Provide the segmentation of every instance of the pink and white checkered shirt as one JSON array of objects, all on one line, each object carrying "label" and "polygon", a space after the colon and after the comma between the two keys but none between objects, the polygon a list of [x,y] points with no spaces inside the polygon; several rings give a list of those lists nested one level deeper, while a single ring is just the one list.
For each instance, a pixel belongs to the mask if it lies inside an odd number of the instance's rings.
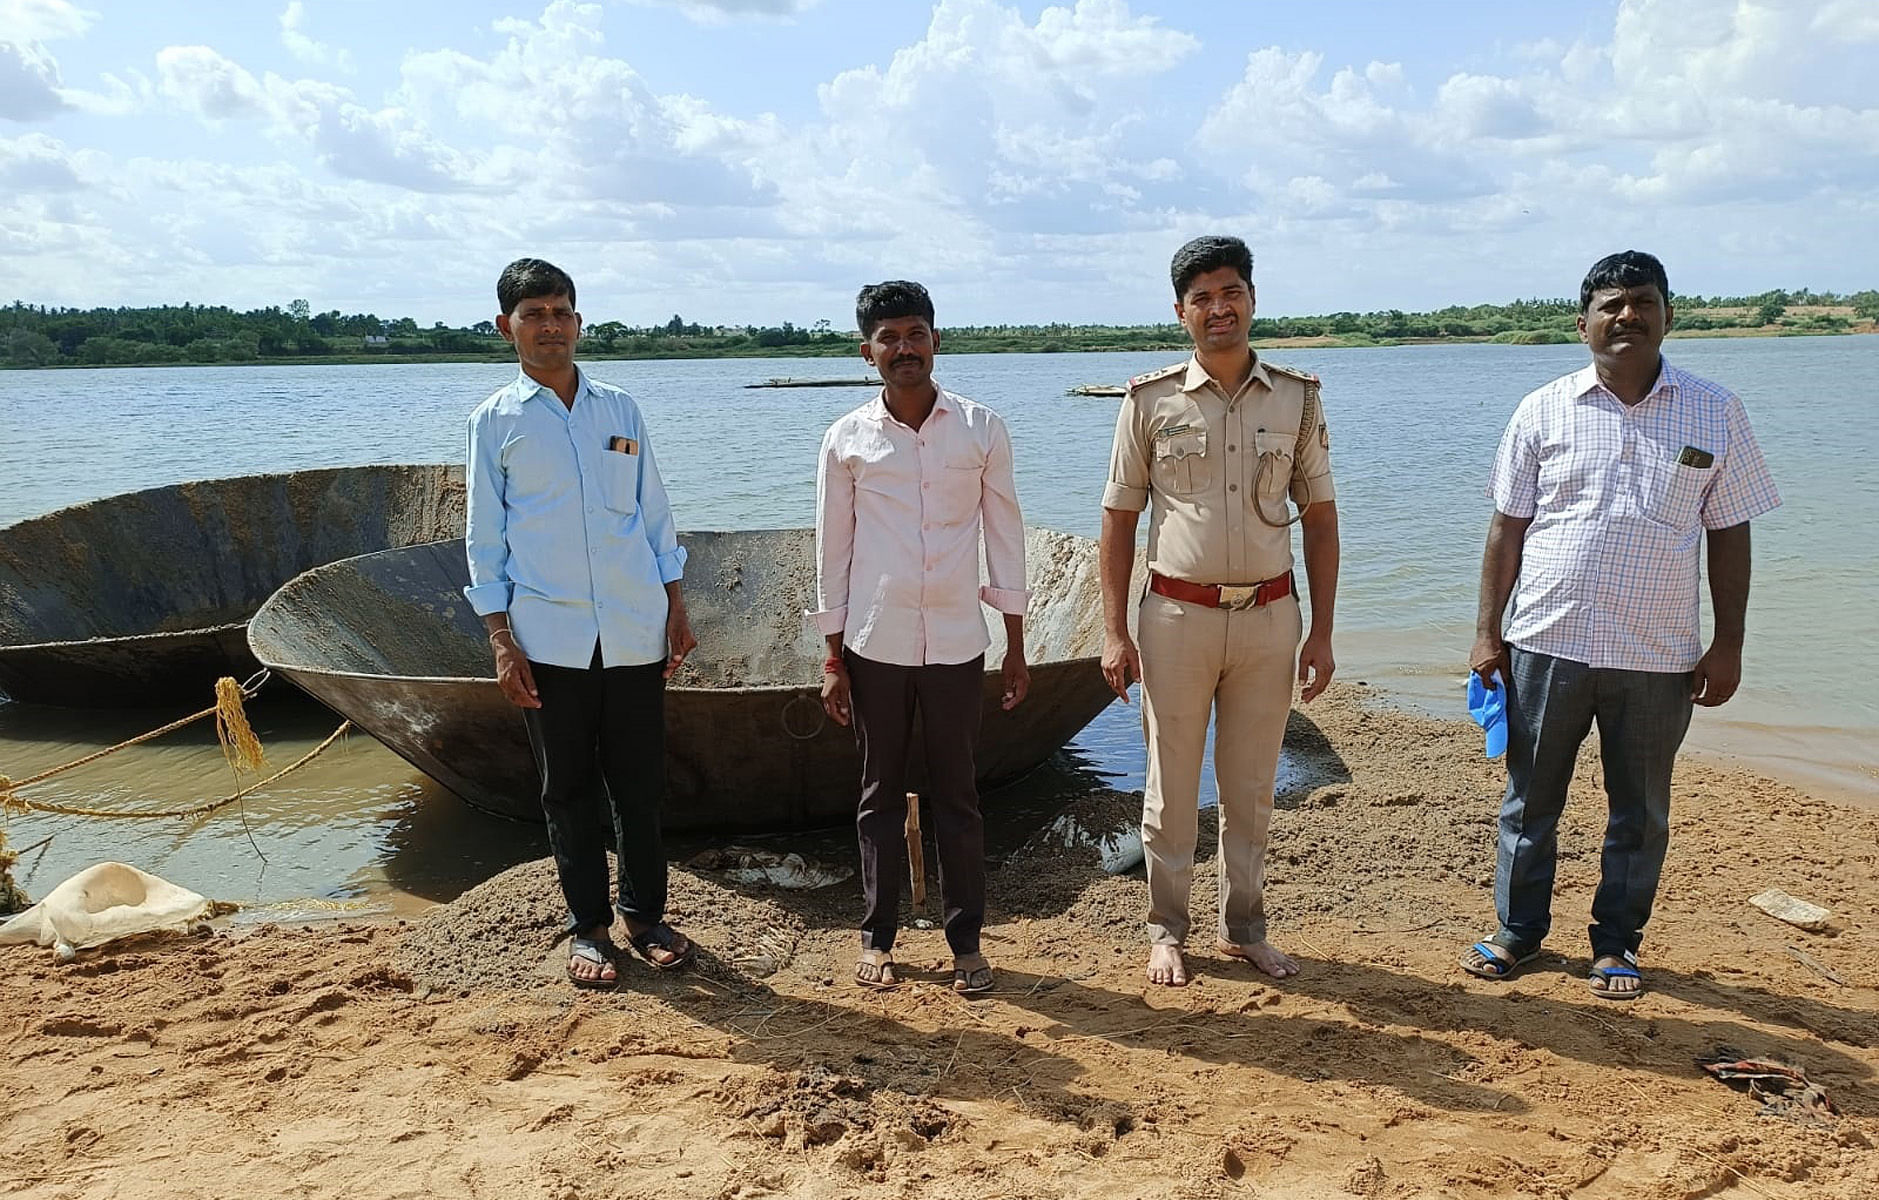
[{"label": "pink and white checkered shirt", "polygon": [[[1778,507],[1781,501],[1739,397],[1725,388],[1663,362],[1653,390],[1630,408],[1599,383],[1592,365],[1554,381],[1524,397],[1503,433],[1488,490],[1498,510],[1511,517],[1531,517],[1504,639],[1510,645],[1603,668],[1663,672],[1690,671],[1702,655],[1698,555],[1702,531],[1739,525]],[[1700,467],[1681,462],[1686,448],[1713,456],[1713,464]]]}]

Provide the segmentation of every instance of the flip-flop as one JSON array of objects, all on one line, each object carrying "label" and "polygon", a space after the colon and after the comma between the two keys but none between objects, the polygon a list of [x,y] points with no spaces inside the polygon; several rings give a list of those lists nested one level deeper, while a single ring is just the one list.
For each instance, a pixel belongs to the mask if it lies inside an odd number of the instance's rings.
[{"label": "flip-flop", "polygon": [[[659,970],[675,970],[690,964],[696,952],[696,944],[662,921],[630,937],[629,944],[649,964]],[[656,960],[650,952],[656,948],[677,956],[667,961]]]},{"label": "flip-flop", "polygon": [[[1461,969],[1478,977],[1497,981],[1507,979],[1521,966],[1539,957],[1540,951],[1538,947],[1523,954],[1491,938],[1473,944],[1468,949],[1481,957],[1485,961],[1480,964],[1470,963],[1465,952],[1458,962]],[[1495,950],[1505,951],[1510,957],[1503,958],[1495,954]]]},{"label": "flip-flop", "polygon": [[994,977],[989,963],[971,968],[955,967],[952,973],[952,988],[955,993],[968,996],[983,995],[991,992],[994,987]]},{"label": "flip-flop", "polygon": [[573,960],[578,959],[600,966],[611,965],[615,948],[611,942],[604,938],[572,937],[568,972],[569,980],[578,988],[597,990],[610,990],[618,985],[618,977],[584,977],[576,974],[573,969]]},{"label": "flip-flop", "polygon": [[[879,991],[893,990],[900,983],[895,969],[896,963],[886,951],[864,951],[857,962],[853,981],[859,986]],[[872,978],[867,972],[872,970]]]},{"label": "flip-flop", "polygon": [[[1637,998],[1643,991],[1640,971],[1628,965],[1607,967],[1592,966],[1588,983],[1593,994],[1605,999],[1620,1001],[1628,1001]],[[1610,980],[1616,978],[1639,979],[1639,986],[1634,989],[1615,990],[1610,987]]]}]

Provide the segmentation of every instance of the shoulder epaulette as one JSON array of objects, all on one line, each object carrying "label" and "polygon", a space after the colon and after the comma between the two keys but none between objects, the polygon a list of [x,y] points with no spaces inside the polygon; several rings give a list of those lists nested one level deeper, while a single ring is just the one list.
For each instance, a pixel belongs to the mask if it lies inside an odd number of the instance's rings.
[{"label": "shoulder epaulette", "polygon": [[1187,363],[1179,363],[1131,378],[1128,383],[1128,390],[1133,391],[1150,383],[1164,379],[1186,370]]},{"label": "shoulder epaulette", "polygon": [[1267,371],[1300,381],[1304,386],[1308,408],[1320,401],[1321,381],[1317,375],[1300,369],[1267,362],[1266,367]]},{"label": "shoulder epaulette", "polygon": [[1281,374],[1311,385],[1316,385],[1320,383],[1319,377],[1312,373],[1296,368],[1269,362],[1265,362],[1265,366],[1268,372]]}]

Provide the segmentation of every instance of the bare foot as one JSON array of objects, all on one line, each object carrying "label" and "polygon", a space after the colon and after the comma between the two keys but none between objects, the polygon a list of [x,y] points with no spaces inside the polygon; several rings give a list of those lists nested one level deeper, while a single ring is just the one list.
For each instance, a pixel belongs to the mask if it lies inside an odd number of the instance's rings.
[{"label": "bare foot", "polygon": [[1224,941],[1217,942],[1219,952],[1249,962],[1265,974],[1274,978],[1286,978],[1296,975],[1299,971],[1298,965],[1286,955],[1265,940],[1241,946]]},{"label": "bare foot", "polygon": [[1146,973],[1150,982],[1161,986],[1184,987],[1189,982],[1181,950],[1178,946],[1157,944],[1151,947]]}]

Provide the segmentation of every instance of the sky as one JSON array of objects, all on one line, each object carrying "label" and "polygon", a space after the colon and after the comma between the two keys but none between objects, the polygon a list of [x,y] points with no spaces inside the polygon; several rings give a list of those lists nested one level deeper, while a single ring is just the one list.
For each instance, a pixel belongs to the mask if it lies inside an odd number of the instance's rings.
[{"label": "sky", "polygon": [[588,321],[851,325],[855,288],[881,278],[918,278],[934,292],[940,324],[1138,323],[1171,319],[1168,258],[1189,237],[1226,231],[1250,242],[1262,315],[1438,307],[1570,294],[1596,257],[1626,247],[1658,253],[1676,291],[1743,295],[1778,287],[1850,292],[1879,285],[1879,0],[1590,0],[1586,3],[1188,0],[607,0],[0,0],[0,303],[288,305],[466,324],[494,315],[493,279],[512,257],[544,256],[572,273]]}]

